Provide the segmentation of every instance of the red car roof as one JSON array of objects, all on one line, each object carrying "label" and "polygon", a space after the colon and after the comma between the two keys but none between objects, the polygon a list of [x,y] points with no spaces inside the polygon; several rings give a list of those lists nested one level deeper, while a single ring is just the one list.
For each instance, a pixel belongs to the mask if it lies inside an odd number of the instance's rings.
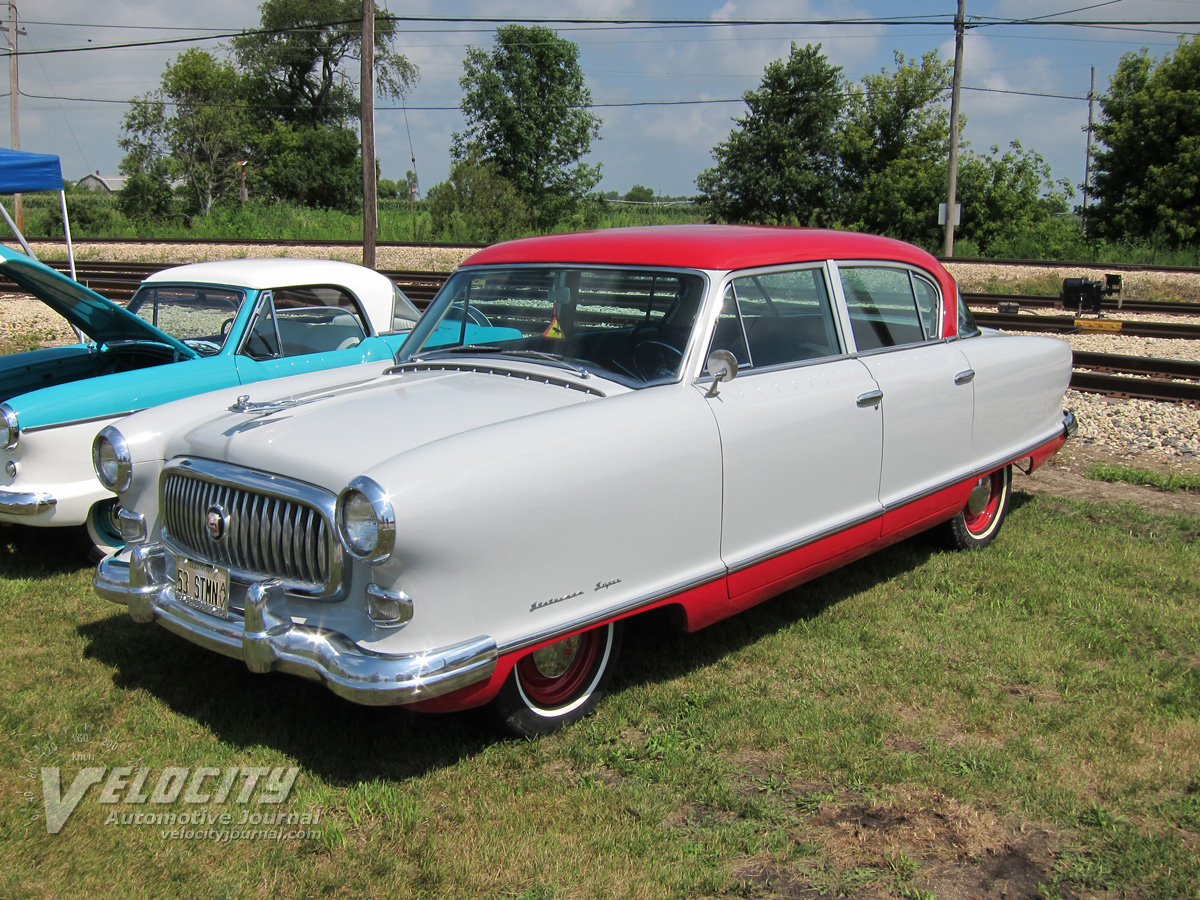
[{"label": "red car roof", "polygon": [[931,255],[909,244],[894,239],[852,232],[788,227],[720,225],[676,225],[621,228],[519,239],[488,247],[470,256],[463,265],[485,265],[519,263],[565,263],[683,267],[716,270],[726,270],[827,259],[881,259],[912,264],[942,276],[946,272]]}]

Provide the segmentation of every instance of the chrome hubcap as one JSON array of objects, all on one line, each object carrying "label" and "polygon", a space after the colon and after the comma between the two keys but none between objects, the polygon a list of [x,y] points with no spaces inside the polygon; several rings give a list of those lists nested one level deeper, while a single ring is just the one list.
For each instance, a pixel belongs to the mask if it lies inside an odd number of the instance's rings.
[{"label": "chrome hubcap", "polygon": [[532,653],[532,660],[539,673],[545,678],[558,678],[568,671],[578,652],[581,642],[581,637],[577,635],[552,644]]},{"label": "chrome hubcap", "polygon": [[977,516],[985,510],[992,496],[991,476],[985,476],[978,481],[970,493],[967,505],[968,512],[973,516]]}]

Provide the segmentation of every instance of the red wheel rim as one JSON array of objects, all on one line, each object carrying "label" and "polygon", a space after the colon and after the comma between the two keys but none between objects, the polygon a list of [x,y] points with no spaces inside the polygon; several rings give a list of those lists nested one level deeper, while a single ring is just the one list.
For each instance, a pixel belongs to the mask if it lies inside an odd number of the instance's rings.
[{"label": "red wheel rim", "polygon": [[[542,708],[554,708],[570,702],[585,688],[593,675],[596,661],[602,652],[605,630],[598,628],[560,641],[522,659],[517,664],[517,674],[528,700]],[[547,670],[554,672],[556,668],[546,664],[547,656],[566,666],[559,674],[547,674]]]},{"label": "red wheel rim", "polygon": [[1004,470],[999,470],[981,478],[972,492],[972,497],[963,513],[965,526],[969,532],[975,535],[986,533],[994,520],[1002,499],[1004,490]]}]

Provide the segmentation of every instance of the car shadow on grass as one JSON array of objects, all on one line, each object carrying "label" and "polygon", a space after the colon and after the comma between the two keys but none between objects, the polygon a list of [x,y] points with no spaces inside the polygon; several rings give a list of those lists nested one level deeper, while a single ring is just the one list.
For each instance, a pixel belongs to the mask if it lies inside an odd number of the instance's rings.
[{"label": "car shadow on grass", "polygon": [[0,526],[0,577],[15,579],[26,579],[68,574],[92,567],[85,554],[82,534],[75,528],[35,528],[18,525]]},{"label": "car shadow on grass", "polygon": [[[349,785],[372,779],[407,780],[446,767],[507,739],[482,710],[458,714],[418,714],[401,708],[360,706],[337,697],[320,684],[280,673],[253,674],[240,662],[200,648],[157,627],[134,623],[125,613],[118,614],[78,627],[88,643],[86,656],[110,668],[114,685],[125,692],[145,692],[176,714],[199,723],[226,744],[248,751],[264,746],[277,750],[332,784]],[[927,536],[917,536],[794,589],[731,618],[689,635],[674,629],[668,615],[639,616],[626,631],[626,646],[611,690],[676,679],[804,619],[814,618],[846,599],[922,564],[941,549]]]}]

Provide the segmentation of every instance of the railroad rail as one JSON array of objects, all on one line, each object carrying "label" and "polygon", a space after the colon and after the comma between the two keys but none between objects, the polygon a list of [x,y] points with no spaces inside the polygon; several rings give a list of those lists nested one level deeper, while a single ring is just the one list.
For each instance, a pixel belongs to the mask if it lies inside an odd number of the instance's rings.
[{"label": "railroad rail", "polygon": [[[1137,312],[1142,313],[1157,313],[1175,315],[1200,315],[1200,303],[1183,301],[1148,301],[1128,300],[1120,301],[1105,297],[1102,301],[1102,309],[1107,313]],[[964,292],[963,296],[969,307],[994,306],[999,304],[1016,302],[1024,309],[1062,309],[1062,298],[1043,295],[1008,295]]]},{"label": "railroad rail", "polygon": [[1200,325],[1186,323],[1137,321],[1102,318],[1091,319],[1062,315],[1028,315],[999,313],[975,312],[974,316],[978,324],[1009,331],[1018,331],[1065,334],[1088,332],[1118,334],[1137,337],[1172,338],[1181,339],[1200,339]]},{"label": "railroad rail", "polygon": [[1070,385],[1075,390],[1121,398],[1135,398],[1174,402],[1200,406],[1200,363],[1189,361],[1150,358],[1075,350],[1073,354],[1073,372]]}]

